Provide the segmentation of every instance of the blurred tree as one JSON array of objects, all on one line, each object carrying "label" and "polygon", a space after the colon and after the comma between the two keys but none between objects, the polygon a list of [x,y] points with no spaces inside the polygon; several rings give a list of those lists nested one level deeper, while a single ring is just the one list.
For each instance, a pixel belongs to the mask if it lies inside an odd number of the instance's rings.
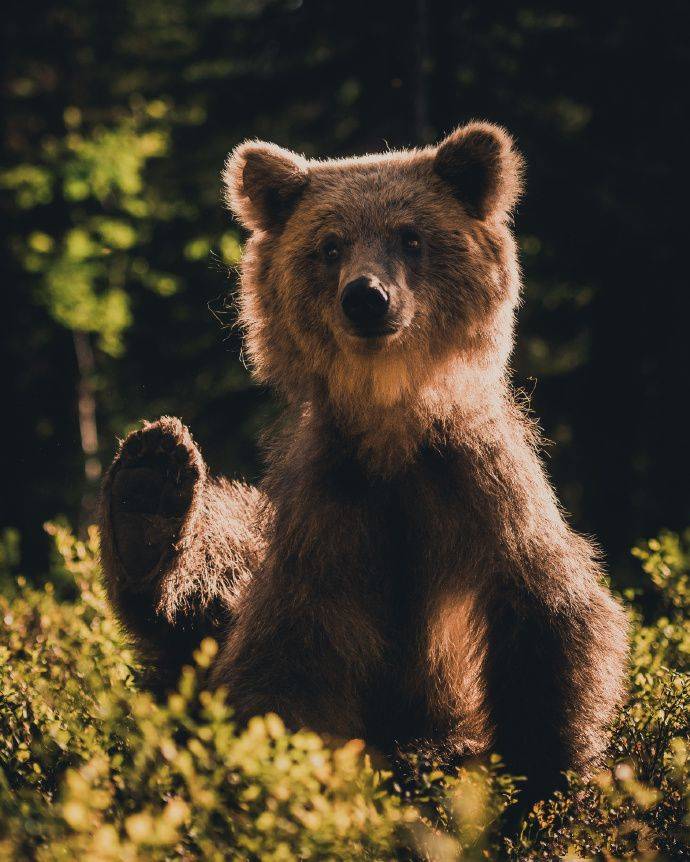
[{"label": "blurred tree", "polygon": [[[73,395],[80,375],[70,331],[86,332],[95,356],[100,458],[109,460],[115,440],[140,417],[173,411],[192,425],[215,468],[257,476],[256,433],[274,406],[266,393],[251,386],[239,358],[240,346],[230,302],[242,237],[222,211],[219,175],[226,152],[245,136],[269,138],[310,155],[339,155],[426,142],[471,117],[482,116],[509,126],[528,158],[528,192],[516,219],[523,254],[527,299],[520,321],[515,380],[527,389],[555,447],[549,450],[555,481],[579,528],[597,533],[616,568],[622,567],[632,541],[663,526],[678,529],[690,520],[687,460],[673,407],[685,393],[690,341],[685,335],[684,199],[677,190],[686,148],[680,131],[686,103],[679,83],[687,77],[690,52],[685,38],[688,4],[674,0],[650,15],[642,6],[536,2],[504,5],[417,0],[337,3],[332,0],[121,0],[105,5],[75,0],[24,0],[4,22],[2,176],[13,178],[3,207],[13,223],[3,253],[5,308],[2,366],[14,368],[7,385],[15,408],[7,427],[11,497],[2,502],[1,522],[20,529],[27,568],[45,552],[39,522],[61,510],[73,516],[80,506],[82,446]],[[142,184],[135,194],[118,187],[100,199],[87,178],[87,197],[74,199],[65,191],[69,170],[81,181],[91,171],[133,171]],[[153,134],[164,157],[136,149]],[[75,229],[83,251],[75,263],[67,240]],[[109,219],[125,226],[116,239],[102,232]],[[98,147],[100,165],[86,168],[88,150]],[[33,188],[31,205],[21,207],[21,188]],[[139,213],[126,208],[129,197],[144,202]]]},{"label": "blurred tree", "polygon": [[0,185],[12,193],[17,207],[30,212],[31,233],[13,237],[13,249],[26,273],[38,275],[33,286],[37,299],[56,323],[72,332],[77,368],[77,407],[85,480],[80,520],[84,528],[94,519],[94,485],[101,475],[97,418],[97,364],[91,336],[96,334],[100,351],[115,357],[123,352],[123,332],[132,323],[128,290],[139,281],[165,297],[176,290],[174,278],[151,270],[146,259],[137,255],[150,233],[151,219],[159,217],[154,193],[144,189],[142,174],[148,159],[165,154],[167,134],[162,124],[167,109],[162,101],[142,105],[110,126],[98,125],[88,132],[82,128],[82,111],[73,105],[64,109],[65,131],[63,138],[48,136],[42,141],[40,162],[20,163],[0,173]]}]

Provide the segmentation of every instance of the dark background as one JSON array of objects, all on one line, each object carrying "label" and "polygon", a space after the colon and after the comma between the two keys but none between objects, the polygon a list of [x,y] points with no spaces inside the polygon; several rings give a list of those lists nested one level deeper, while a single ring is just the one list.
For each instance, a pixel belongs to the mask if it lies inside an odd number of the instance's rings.
[{"label": "dark background", "polygon": [[[214,470],[256,478],[260,471],[255,436],[275,408],[269,394],[253,386],[239,359],[239,335],[232,326],[233,252],[239,232],[222,208],[219,175],[226,153],[244,137],[263,137],[312,156],[346,155],[430,142],[471,117],[501,122],[515,135],[528,163],[527,194],[516,215],[525,279],[525,303],[520,314],[514,378],[528,393],[550,441],[548,459],[556,487],[577,528],[597,535],[617,577],[625,578],[629,547],[636,539],[690,524],[687,417],[689,360],[686,168],[687,83],[690,77],[687,3],[497,4],[406,0],[402,2],[288,2],[200,0],[95,3],[26,1],[4,16],[2,172],[3,207],[2,362],[5,395],[1,514],[5,564],[39,577],[46,567],[45,520],[63,514],[76,524],[91,518],[98,466],[108,464],[119,436],[140,418],[173,412],[191,425]],[[79,317],[86,301],[63,302],[83,276],[94,303],[115,289],[129,308],[132,322],[112,323],[105,305]],[[97,231],[104,214],[132,227],[134,235],[109,245]],[[164,141],[160,153],[133,167],[126,160],[149,132]],[[111,164],[125,164],[123,184],[99,193],[94,175]],[[80,431],[78,404],[95,409],[96,451]],[[85,252],[69,252],[72,230],[85,230],[95,245]],[[88,143],[111,130],[114,147],[89,155]],[[127,189],[127,170],[143,182],[140,189]],[[108,343],[109,327],[117,331],[117,346]],[[14,546],[21,536],[21,562]]]}]

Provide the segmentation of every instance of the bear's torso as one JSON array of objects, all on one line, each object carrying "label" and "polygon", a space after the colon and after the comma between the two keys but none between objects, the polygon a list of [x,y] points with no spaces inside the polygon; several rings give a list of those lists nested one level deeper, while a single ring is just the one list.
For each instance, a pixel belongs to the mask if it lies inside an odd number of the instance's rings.
[{"label": "bear's torso", "polygon": [[[371,472],[351,448],[324,435],[328,456],[321,450],[306,464],[301,456],[280,472],[281,480],[276,496],[290,510],[277,512],[276,534],[290,536],[281,553],[291,561],[286,588],[305,608],[328,607],[316,625],[323,627],[323,635],[344,658],[340,670],[332,675],[330,686],[342,685],[359,703],[349,712],[360,716],[361,726],[349,729],[385,751],[418,739],[456,733],[458,747],[473,751],[487,746],[488,724],[479,677],[486,656],[477,653],[476,644],[483,641],[488,590],[477,588],[491,565],[481,541],[482,524],[466,493],[462,454],[450,443],[425,443],[403,469],[383,478]],[[347,659],[354,654],[362,655],[364,667],[357,667],[355,680],[347,678],[356,662]],[[432,633],[439,629],[453,634],[449,642],[435,643]],[[374,631],[378,637],[368,644],[366,632]],[[455,693],[452,703],[444,693],[451,689]],[[440,616],[447,622],[442,628],[436,625]],[[316,451],[305,446],[302,452]]]},{"label": "bear's torso", "polygon": [[[375,489],[363,503],[374,519],[374,512],[381,512],[383,554],[372,574],[380,580],[380,602],[377,613],[387,647],[384,658],[364,692],[366,738],[384,747],[393,739],[401,745],[423,738],[449,737],[455,730],[457,746],[466,750],[484,749],[489,731],[477,675],[482,671],[486,656],[476,654],[477,643],[485,644],[486,609],[490,601],[490,573],[494,564],[487,549],[493,546],[480,540],[485,525],[465,492],[462,456],[450,445],[423,446],[408,468]],[[438,692],[447,690],[450,676],[457,696],[452,703]],[[448,643],[434,642],[435,631],[454,631]],[[455,620],[455,624],[437,626],[440,617]]]}]

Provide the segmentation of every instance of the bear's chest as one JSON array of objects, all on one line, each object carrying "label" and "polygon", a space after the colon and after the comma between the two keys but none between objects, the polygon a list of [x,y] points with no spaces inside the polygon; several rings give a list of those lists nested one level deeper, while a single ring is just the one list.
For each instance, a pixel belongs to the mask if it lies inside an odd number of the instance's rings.
[{"label": "bear's chest", "polygon": [[423,452],[417,461],[403,473],[385,481],[375,481],[366,487],[360,499],[362,510],[361,524],[367,535],[367,544],[371,551],[371,587],[377,588],[382,601],[389,614],[391,625],[408,639],[410,626],[418,622],[430,589],[434,590],[440,579],[458,574],[463,566],[468,546],[473,543],[477,531],[472,514],[467,505],[456,461],[437,452]]},{"label": "bear's chest", "polygon": [[367,670],[353,679],[367,740],[386,751],[393,740],[400,745],[438,730],[438,718],[430,704],[434,687],[428,638],[440,598],[471,576],[476,560],[466,549],[477,547],[473,514],[458,458],[437,448],[422,452],[407,469],[385,479],[368,471],[356,457],[348,456],[346,447],[332,447],[329,460],[312,465],[314,469],[294,475],[299,494],[292,495],[299,518],[292,517],[298,539],[292,555],[298,568],[298,581],[304,585],[304,601],[312,608],[324,594],[344,609],[340,615],[323,617],[324,635],[336,641],[341,637],[343,614],[349,613],[352,621],[342,653],[351,653],[351,640],[359,636]]}]

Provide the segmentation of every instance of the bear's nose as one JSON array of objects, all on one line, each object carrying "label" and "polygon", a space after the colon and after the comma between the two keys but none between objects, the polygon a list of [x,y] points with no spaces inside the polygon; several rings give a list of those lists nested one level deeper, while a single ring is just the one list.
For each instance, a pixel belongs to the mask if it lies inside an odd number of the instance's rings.
[{"label": "bear's nose", "polygon": [[362,276],[346,284],[341,297],[341,304],[344,314],[353,325],[364,334],[369,330],[375,330],[382,322],[389,309],[390,299],[389,294],[379,282],[368,276]]}]

